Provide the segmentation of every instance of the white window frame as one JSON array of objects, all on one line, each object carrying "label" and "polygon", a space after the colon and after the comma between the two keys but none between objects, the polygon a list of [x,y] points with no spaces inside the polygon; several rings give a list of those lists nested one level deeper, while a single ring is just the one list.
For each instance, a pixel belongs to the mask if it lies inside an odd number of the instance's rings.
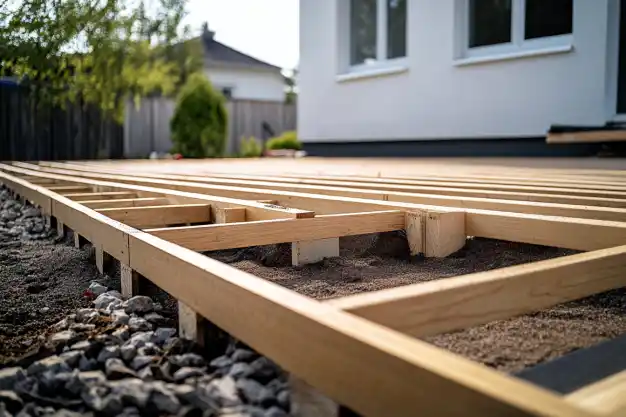
[{"label": "white window frame", "polygon": [[352,2],[348,0],[338,0],[348,2],[348,13],[346,17],[348,20],[348,41],[347,60],[349,64],[349,72],[364,72],[381,69],[404,66],[406,63],[408,52],[408,34],[409,30],[408,19],[409,9],[411,1],[407,0],[406,11],[406,30],[405,34],[406,38],[406,49],[404,57],[392,58],[387,58],[387,42],[388,38],[387,15],[387,0],[377,0],[377,16],[376,53],[376,60],[355,65],[350,64],[351,44],[352,30],[350,17]]},{"label": "white window frame", "polygon": [[495,45],[477,47],[469,48],[469,16],[470,0],[459,0],[461,6],[459,11],[461,24],[459,27],[461,31],[460,39],[462,43],[460,48],[462,52],[460,58],[481,58],[495,56],[504,56],[510,54],[524,54],[536,51],[548,51],[553,49],[557,51],[561,48],[571,48],[573,41],[573,33],[561,35],[525,40],[525,30],[526,0],[512,0],[511,42]]}]

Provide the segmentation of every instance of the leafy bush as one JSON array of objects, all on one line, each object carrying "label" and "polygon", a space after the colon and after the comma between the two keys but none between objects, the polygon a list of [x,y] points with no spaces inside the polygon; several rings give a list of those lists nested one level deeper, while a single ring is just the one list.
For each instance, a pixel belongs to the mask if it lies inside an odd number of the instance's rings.
[{"label": "leafy bush", "polygon": [[253,136],[247,138],[243,137],[240,146],[240,150],[241,148],[240,155],[242,157],[260,157],[263,152],[263,148],[261,143]]},{"label": "leafy bush", "polygon": [[302,150],[302,144],[297,138],[297,133],[294,131],[288,131],[277,137],[273,138],[268,141],[266,145],[267,149],[274,150],[283,149]]},{"label": "leafy bush", "polygon": [[190,76],[178,95],[175,111],[171,123],[172,140],[174,144],[173,152],[181,154],[186,157],[219,157],[223,155],[227,137],[228,117],[223,96],[212,88],[211,84],[203,74],[197,73]]}]

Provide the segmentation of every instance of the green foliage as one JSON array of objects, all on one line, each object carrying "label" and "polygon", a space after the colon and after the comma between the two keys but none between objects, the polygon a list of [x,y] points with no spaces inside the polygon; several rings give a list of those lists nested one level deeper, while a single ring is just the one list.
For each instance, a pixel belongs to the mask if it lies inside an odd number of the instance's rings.
[{"label": "green foliage", "polygon": [[273,138],[268,141],[266,145],[267,149],[274,150],[283,149],[302,150],[302,144],[297,138],[297,133],[294,131],[288,131],[277,137]]},{"label": "green foliage", "polygon": [[261,142],[253,136],[247,138],[243,137],[240,146],[241,149],[240,154],[241,157],[260,157],[263,152],[263,148]]},{"label": "green foliage", "polygon": [[150,12],[146,11],[144,0],[129,2],[125,0],[0,0],[0,73],[16,76],[25,84],[29,85],[38,100],[49,100],[60,105],[80,98],[85,104],[93,104],[120,122],[123,120],[124,105],[128,96],[138,101],[140,97],[152,94],[170,95],[187,75],[202,66],[197,45],[183,43],[190,31],[179,28],[185,15],[186,0],[158,0],[150,3]]},{"label": "green foliage", "polygon": [[174,144],[173,152],[178,153],[186,157],[219,157],[223,155],[227,136],[228,117],[223,96],[212,88],[211,84],[202,73],[196,73],[191,75],[179,93],[174,114],[171,123],[172,140]]}]

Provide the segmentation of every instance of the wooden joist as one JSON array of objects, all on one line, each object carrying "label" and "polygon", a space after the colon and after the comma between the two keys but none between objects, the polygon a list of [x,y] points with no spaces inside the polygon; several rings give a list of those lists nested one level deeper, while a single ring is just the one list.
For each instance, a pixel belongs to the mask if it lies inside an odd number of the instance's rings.
[{"label": "wooden joist", "polygon": [[122,208],[110,208],[98,209],[97,211],[113,219],[121,222],[133,227],[141,228],[192,223],[208,223],[211,218],[211,206],[206,204],[190,204],[186,205],[169,205],[138,207]]},{"label": "wooden joist", "polygon": [[65,197],[70,199],[74,201],[93,201],[111,199],[128,199],[137,198],[137,193],[130,191],[112,191],[110,192],[88,193],[76,193],[64,194]]},{"label": "wooden joist", "polygon": [[147,229],[146,232],[152,235],[192,250],[202,252],[244,247],[324,239],[363,234],[384,232],[405,229],[405,217],[403,211],[378,212],[315,216],[315,218],[304,219],[260,221],[238,223],[154,229]]},{"label": "wooden joist", "polygon": [[81,204],[92,209],[106,209],[125,208],[168,205],[169,201],[167,198],[161,197],[143,197],[141,198],[135,198],[111,200],[107,199],[101,200],[96,200],[80,201]]},{"label": "wooden joist", "polygon": [[611,376],[587,386],[567,395],[567,401],[587,409],[595,414],[608,417],[620,417],[626,415],[626,370]]}]

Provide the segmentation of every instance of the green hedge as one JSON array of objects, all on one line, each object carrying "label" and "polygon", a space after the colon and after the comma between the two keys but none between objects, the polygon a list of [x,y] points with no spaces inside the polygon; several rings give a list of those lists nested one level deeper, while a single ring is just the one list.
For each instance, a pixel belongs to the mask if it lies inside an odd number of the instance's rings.
[{"label": "green hedge", "polygon": [[302,144],[297,138],[297,133],[294,131],[288,131],[277,137],[271,139],[267,141],[266,148],[272,150],[286,149],[301,150],[302,148]]}]

